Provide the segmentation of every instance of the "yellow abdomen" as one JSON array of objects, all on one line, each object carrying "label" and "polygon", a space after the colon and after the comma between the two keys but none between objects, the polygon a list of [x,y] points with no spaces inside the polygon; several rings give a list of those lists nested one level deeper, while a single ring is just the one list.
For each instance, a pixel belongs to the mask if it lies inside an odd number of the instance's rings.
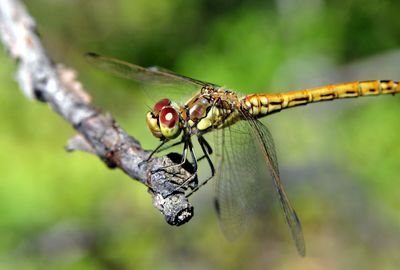
[{"label": "yellow abdomen", "polygon": [[366,96],[386,94],[395,94],[400,92],[400,86],[399,82],[391,80],[375,80],[373,81],[359,81],[348,83],[338,84],[315,88],[289,92],[285,93],[269,94],[256,94],[245,96],[242,100],[242,108],[255,117],[260,117],[288,108],[301,105],[305,105],[309,103],[334,100],[334,99],[351,98],[362,96]]}]

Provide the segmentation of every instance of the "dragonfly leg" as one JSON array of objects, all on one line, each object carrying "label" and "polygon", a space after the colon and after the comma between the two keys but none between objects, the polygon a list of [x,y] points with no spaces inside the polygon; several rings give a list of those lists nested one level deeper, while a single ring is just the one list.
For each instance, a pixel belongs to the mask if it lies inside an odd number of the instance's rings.
[{"label": "dragonfly leg", "polygon": [[161,149],[163,145],[167,143],[167,140],[165,140],[161,142],[150,154],[147,158],[147,159],[144,160],[138,164],[139,168],[150,160],[154,154],[159,152],[160,150],[161,152],[160,147]]},{"label": "dragonfly leg", "polygon": [[[214,152],[213,151],[211,147],[207,141],[202,137],[201,137],[203,141],[201,142],[205,144],[204,145],[207,151],[208,155],[210,155]],[[202,160],[207,157],[205,153],[204,155],[203,155],[199,158],[197,160],[198,162]],[[200,141],[199,144],[201,145]],[[203,151],[204,153],[204,150]]]},{"label": "dragonfly leg", "polygon": [[215,169],[211,160],[210,156],[212,153],[213,152],[211,147],[207,141],[205,140],[203,136],[198,136],[198,141],[204,154],[199,160],[206,158],[210,168],[212,176],[213,175],[215,174]]},{"label": "dragonfly leg", "polygon": [[214,177],[215,173],[215,169],[210,157],[210,155],[212,152],[212,148],[204,138],[205,137],[199,136],[198,139],[198,141],[204,154],[205,155],[198,160],[205,158],[206,158],[209,165],[211,171],[211,175],[206,179],[199,185],[198,185],[189,192],[186,196],[187,197],[191,196],[191,195],[202,187],[210,180]]},{"label": "dragonfly leg", "polygon": [[199,143],[202,147],[203,151],[205,152],[203,148],[204,147],[206,148],[208,155],[211,155],[213,152],[212,148],[208,142],[207,141],[202,135],[199,135],[198,138]]},{"label": "dragonfly leg", "polygon": [[160,143],[150,154],[147,158],[147,159],[139,163],[139,167],[143,165],[145,163],[149,161],[154,155],[155,154],[163,151],[168,150],[168,149],[181,144],[185,141],[183,139],[179,141],[169,145],[165,145],[168,141],[169,140],[165,140]]},{"label": "dragonfly leg", "polygon": [[[189,148],[188,143],[188,141],[184,141],[184,145],[183,149],[181,162],[179,163],[174,164],[158,168],[152,171],[152,173],[155,173],[161,171],[165,171],[169,169],[182,166],[186,161],[187,157],[187,149]],[[196,169],[197,171],[197,166]]]},{"label": "dragonfly leg", "polygon": [[210,157],[213,151],[209,143],[205,140],[203,136],[198,136],[198,141],[204,155],[197,160],[196,155],[193,149],[193,145],[190,137],[186,137],[184,140],[184,150],[183,150],[181,163],[168,166],[157,169],[160,170],[164,170],[179,166],[181,166],[186,162],[187,158],[187,151],[189,151],[193,162],[193,174],[182,182],[172,193],[182,188],[186,189],[188,184],[197,176],[198,162],[205,158],[209,165],[212,174],[199,185],[194,186],[190,192],[185,196],[189,197],[190,196],[201,187],[205,185],[210,179],[214,177],[215,173],[215,169]]},{"label": "dragonfly leg", "polygon": [[163,151],[168,150],[168,149],[181,144],[185,141],[182,140],[169,145],[165,145],[168,141],[169,140],[164,140],[154,149],[146,160],[147,161],[149,161],[152,157],[155,154]]},{"label": "dragonfly leg", "polygon": [[[165,140],[161,142],[150,154],[145,161],[142,161],[144,162],[142,163],[147,162],[152,158],[152,156],[162,150],[159,149],[162,148],[163,145],[167,143],[167,140]],[[140,163],[139,166],[141,165]]]},{"label": "dragonfly leg", "polygon": [[185,142],[182,140],[179,141],[169,145],[165,145],[164,147],[158,147],[157,151],[154,153],[158,153],[169,149],[173,147],[181,144]]},{"label": "dragonfly leg", "polygon": [[191,141],[190,137],[187,137],[184,143],[184,149],[182,155],[182,159],[181,163],[172,165],[162,168],[159,169],[164,170],[167,168],[181,166],[186,162],[187,158],[187,152],[189,149],[193,162],[192,167],[193,173],[190,177],[186,178],[183,182],[179,184],[179,186],[172,191],[169,195],[182,188],[187,190],[187,185],[193,180],[197,177],[197,173],[198,165],[195,153],[194,153],[192,141]]}]

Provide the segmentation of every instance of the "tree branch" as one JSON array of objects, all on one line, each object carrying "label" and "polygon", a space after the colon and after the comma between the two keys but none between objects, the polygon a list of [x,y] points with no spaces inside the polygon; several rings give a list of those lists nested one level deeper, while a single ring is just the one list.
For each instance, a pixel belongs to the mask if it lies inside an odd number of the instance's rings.
[{"label": "tree branch", "polygon": [[160,210],[169,224],[174,225],[181,225],[190,220],[193,215],[193,208],[188,201],[182,188],[178,189],[181,182],[192,174],[190,164],[186,164],[187,167],[173,167],[167,172],[163,170],[155,171],[159,168],[177,163],[177,154],[171,154],[165,157],[153,158],[148,161],[149,151],[142,149],[139,142],[125,132],[110,115],[104,114],[90,104],[90,97],[76,78],[74,71],[63,67],[54,65],[47,55],[41,43],[34,20],[27,12],[23,4],[18,0],[0,0],[0,33],[1,39],[10,56],[17,60],[18,65],[16,78],[21,89],[27,97],[48,103],[51,108],[68,122],[80,133],[68,141],[67,151],[80,150],[95,154],[111,168],[118,167],[132,178],[136,179],[148,187],[149,192],[153,198],[153,205]]}]

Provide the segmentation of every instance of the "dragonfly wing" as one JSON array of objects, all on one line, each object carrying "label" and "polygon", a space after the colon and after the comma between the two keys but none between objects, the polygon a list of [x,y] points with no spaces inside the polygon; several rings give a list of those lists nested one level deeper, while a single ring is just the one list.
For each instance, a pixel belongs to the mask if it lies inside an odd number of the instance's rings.
[{"label": "dragonfly wing", "polygon": [[277,157],[272,136],[267,127],[257,120],[252,118],[250,118],[246,121],[252,126],[251,130],[253,134],[254,139],[256,139],[261,147],[263,158],[269,169],[272,176],[275,188],[278,195],[279,200],[284,213],[285,219],[290,229],[292,237],[295,243],[298,252],[301,256],[305,256],[306,249],[300,221],[287,196],[280,178],[279,170],[278,166]]},{"label": "dragonfly wing", "polygon": [[231,240],[237,238],[243,230],[250,215],[252,215],[258,203],[262,201],[263,191],[267,186],[266,177],[271,173],[276,190],[288,224],[297,249],[300,255],[304,256],[305,252],[305,246],[300,222],[295,211],[292,207],[285,192],[280,179],[278,166],[275,149],[272,137],[267,128],[259,121],[250,117],[245,121],[241,121],[231,126],[221,130],[216,130],[216,163],[218,167],[216,177],[216,194],[217,210],[222,230],[226,237]]},{"label": "dragonfly wing", "polygon": [[261,176],[257,167],[257,162],[250,153],[255,150],[255,144],[251,142],[247,132],[246,126],[239,122],[232,126],[219,130],[215,130],[215,164],[217,165],[216,176],[216,199],[216,208],[220,223],[221,229],[225,236],[229,240],[234,240],[240,236],[246,226],[247,221],[255,208],[257,199],[256,200],[257,191],[256,180]]},{"label": "dragonfly wing", "polygon": [[207,85],[212,86],[215,88],[219,88],[220,86],[216,84],[211,83],[195,79],[179,74],[172,71],[168,69],[162,67],[156,66],[152,66],[147,68],[149,70],[159,72],[170,74],[172,76],[182,79],[182,81],[188,81],[196,85],[206,86]]},{"label": "dragonfly wing", "polygon": [[211,84],[180,75],[162,68],[156,67],[152,67],[146,68],[120,60],[114,58],[102,56],[95,53],[87,53],[85,56],[88,61],[103,70],[120,77],[130,79],[138,82],[144,84],[145,88],[145,92],[153,92],[148,95],[153,99],[159,99],[167,97],[171,98],[175,97],[180,98],[190,95],[200,90],[207,85]]}]

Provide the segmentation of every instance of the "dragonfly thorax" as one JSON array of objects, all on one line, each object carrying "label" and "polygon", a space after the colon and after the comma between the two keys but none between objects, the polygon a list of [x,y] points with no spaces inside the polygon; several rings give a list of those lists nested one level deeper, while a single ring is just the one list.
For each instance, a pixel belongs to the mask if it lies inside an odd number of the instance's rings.
[{"label": "dragonfly thorax", "polygon": [[183,122],[187,122],[192,134],[202,133],[203,134],[212,130],[222,128],[230,125],[239,120],[238,99],[236,95],[230,91],[222,89],[205,88],[202,92],[190,99],[185,105],[186,113],[184,113]]}]

